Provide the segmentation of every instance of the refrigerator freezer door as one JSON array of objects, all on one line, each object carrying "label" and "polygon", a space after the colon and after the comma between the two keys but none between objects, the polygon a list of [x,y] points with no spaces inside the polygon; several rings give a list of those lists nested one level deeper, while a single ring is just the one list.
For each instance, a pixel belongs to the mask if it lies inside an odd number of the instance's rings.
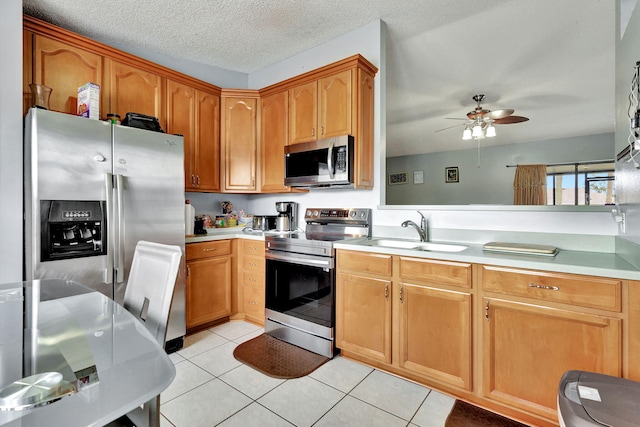
[{"label": "refrigerator freezer door", "polygon": [[[137,241],[143,240],[180,246],[184,255],[184,150],[182,137],[115,125],[113,129],[114,167],[113,172],[116,184],[115,211],[115,253],[116,272],[115,301],[122,302]],[[176,284],[167,333],[167,341],[185,335],[186,326],[185,315],[185,287],[184,283],[185,261],[183,256]]]},{"label": "refrigerator freezer door", "polygon": [[61,200],[106,201],[108,177],[112,170],[111,125],[104,122],[33,108],[29,113],[25,122],[25,253],[26,279],[65,278],[77,281],[98,290],[108,296],[113,297],[112,282],[107,283],[108,276],[107,272],[109,251],[106,255],[41,262],[41,241],[42,221],[46,216],[46,212],[40,212],[40,200]]}]

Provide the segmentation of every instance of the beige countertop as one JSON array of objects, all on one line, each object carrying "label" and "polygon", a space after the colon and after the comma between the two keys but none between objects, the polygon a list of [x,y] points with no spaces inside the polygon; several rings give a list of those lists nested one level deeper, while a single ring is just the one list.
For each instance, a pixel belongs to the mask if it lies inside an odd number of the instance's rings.
[{"label": "beige countertop", "polygon": [[365,239],[355,239],[334,244],[335,249],[346,249],[377,253],[382,253],[451,261],[541,270],[634,280],[640,280],[640,271],[614,253],[608,253],[573,251],[559,250],[557,255],[552,257],[536,255],[514,254],[487,252],[483,250],[482,245],[452,242],[432,242],[436,243],[448,243],[464,245],[469,247],[459,252],[444,252],[391,248],[377,246],[373,247],[364,245]]},{"label": "beige countertop", "polygon": [[[432,242],[436,243],[453,243],[468,246],[460,252],[443,252],[393,248],[377,246],[367,246],[363,244],[368,239],[351,239],[334,244],[335,249],[345,249],[376,253],[381,253],[451,261],[519,268],[541,270],[633,280],[640,280],[640,271],[614,253],[608,253],[559,250],[558,254],[552,257],[546,256],[487,252],[483,250],[482,245],[465,243],[449,242]],[[258,240],[264,240],[264,234],[260,232],[252,233],[243,233],[243,227],[233,227],[231,228],[209,229],[207,235],[189,236],[185,237],[185,243],[192,243],[235,238]]]}]

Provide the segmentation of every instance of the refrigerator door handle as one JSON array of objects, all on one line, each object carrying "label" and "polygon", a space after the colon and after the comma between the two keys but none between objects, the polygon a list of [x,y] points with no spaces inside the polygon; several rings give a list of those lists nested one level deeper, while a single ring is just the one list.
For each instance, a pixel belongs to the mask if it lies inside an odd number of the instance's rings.
[{"label": "refrigerator door handle", "polygon": [[116,178],[117,215],[117,220],[118,226],[116,231],[117,235],[116,243],[117,251],[117,258],[115,267],[116,275],[116,283],[120,283],[124,281],[124,271],[125,267],[124,254],[124,205],[123,207],[124,199],[124,176],[117,173]]},{"label": "refrigerator door handle", "polygon": [[105,184],[106,206],[106,220],[108,233],[107,240],[107,260],[104,278],[104,282],[108,284],[113,282],[114,260],[113,246],[114,238],[113,215],[113,175],[110,173],[105,173],[104,180]]}]

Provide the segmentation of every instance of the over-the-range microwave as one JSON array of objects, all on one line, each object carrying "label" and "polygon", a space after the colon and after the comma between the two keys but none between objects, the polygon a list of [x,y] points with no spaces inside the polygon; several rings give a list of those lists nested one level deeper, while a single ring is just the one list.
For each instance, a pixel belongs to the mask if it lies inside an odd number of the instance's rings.
[{"label": "over-the-range microwave", "polygon": [[354,145],[353,135],[344,135],[308,142],[289,145],[285,147],[285,175],[284,184],[288,186],[310,188],[324,188],[333,187],[348,188],[353,187]]}]

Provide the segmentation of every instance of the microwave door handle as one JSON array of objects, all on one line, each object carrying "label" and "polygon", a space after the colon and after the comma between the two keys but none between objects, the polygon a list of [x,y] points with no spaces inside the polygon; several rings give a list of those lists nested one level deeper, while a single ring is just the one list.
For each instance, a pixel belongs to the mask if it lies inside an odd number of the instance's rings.
[{"label": "microwave door handle", "polygon": [[333,139],[329,140],[329,145],[327,155],[327,163],[329,176],[332,181],[334,178],[333,154],[333,147],[334,149]]}]

